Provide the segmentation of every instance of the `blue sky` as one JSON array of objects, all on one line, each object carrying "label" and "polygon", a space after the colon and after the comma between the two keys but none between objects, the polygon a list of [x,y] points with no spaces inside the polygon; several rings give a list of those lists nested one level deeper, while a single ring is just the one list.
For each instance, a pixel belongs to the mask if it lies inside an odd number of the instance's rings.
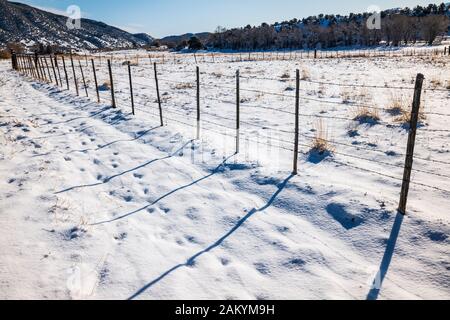
[{"label": "blue sky", "polygon": [[314,1],[308,0],[173,0],[129,0],[125,1],[113,0],[15,0],[21,2],[58,12],[65,11],[68,6],[74,4],[80,6],[84,17],[105,22],[131,32],[146,32],[155,37],[194,32],[213,31],[219,25],[229,28],[244,26],[248,24],[258,25],[264,22],[270,23],[295,18],[300,18],[321,13],[347,14],[351,12],[365,12],[369,6],[376,5],[383,9],[408,6],[425,5],[432,3],[440,3],[433,1],[395,0],[349,0],[345,1],[327,0]]}]

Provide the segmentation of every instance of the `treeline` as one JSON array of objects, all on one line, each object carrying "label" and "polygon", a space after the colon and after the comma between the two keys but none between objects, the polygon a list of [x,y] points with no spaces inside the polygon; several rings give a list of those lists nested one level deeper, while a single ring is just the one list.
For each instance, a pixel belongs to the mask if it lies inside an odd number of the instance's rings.
[{"label": "treeline", "polygon": [[[226,29],[219,27],[206,41],[202,41],[203,47],[214,49],[249,50],[287,49],[302,48],[329,48],[341,46],[375,46],[384,43],[391,46],[396,46],[424,41],[430,45],[437,41],[449,31],[449,5],[442,3],[441,5],[431,4],[426,7],[418,6],[413,9],[407,8],[395,10],[389,10],[381,12],[381,29],[367,28],[367,21],[372,15],[371,13],[351,14],[347,16],[335,15],[321,15],[309,17],[301,20],[295,19],[270,25],[265,22],[259,26],[247,26],[243,28]],[[191,43],[195,43],[198,48],[198,41],[191,39]],[[184,44],[179,44],[178,49],[182,48]],[[190,49],[197,49],[189,45]]]}]

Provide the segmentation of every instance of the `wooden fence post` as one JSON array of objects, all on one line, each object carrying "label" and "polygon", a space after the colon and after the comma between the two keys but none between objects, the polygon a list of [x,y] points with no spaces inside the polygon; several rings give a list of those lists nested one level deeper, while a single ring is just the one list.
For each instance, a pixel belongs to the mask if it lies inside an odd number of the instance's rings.
[{"label": "wooden fence post", "polygon": [[134,104],[133,87],[132,80],[131,65],[129,60],[128,62],[128,68],[129,78],[130,92],[131,100],[132,110],[132,114],[135,115],[135,108]]},{"label": "wooden fence post", "polygon": [[314,59],[317,59],[317,50],[314,50]]},{"label": "wooden fence post", "polygon": [[300,76],[300,72],[298,68],[296,71],[296,87],[295,108],[295,132],[294,153],[293,175],[297,175],[298,173],[298,164],[299,142],[299,98]]},{"label": "wooden fence post", "polygon": [[43,57],[45,64],[47,70],[48,74],[48,76],[51,84],[53,81],[51,75],[49,66],[47,60],[48,59],[45,56]]},{"label": "wooden fence post", "polygon": [[197,139],[200,139],[200,124],[201,120],[200,109],[200,71],[198,65],[196,68],[196,86],[197,90],[196,94],[197,106]]},{"label": "wooden fence post", "polygon": [[86,96],[89,97],[88,90],[87,91],[87,86],[84,75],[83,69],[81,63],[80,59],[79,61],[79,66],[82,77],[83,83],[85,90]]},{"label": "wooden fence post", "polygon": [[414,159],[415,142],[417,131],[417,127],[419,118],[421,99],[422,89],[424,78],[423,74],[418,74],[416,80],[412,110],[411,114],[410,127],[405,164],[404,173],[399,206],[398,211],[405,216],[411,176]]},{"label": "wooden fence post", "polygon": [[43,74],[46,82],[48,82],[48,80],[47,73],[46,73],[44,64],[42,62],[42,57],[39,58],[39,63],[41,67],[41,71]]},{"label": "wooden fence post", "polygon": [[236,153],[237,155],[240,151],[240,72],[238,69],[236,72]]},{"label": "wooden fence post", "polygon": [[18,69],[17,56],[15,52],[13,51],[12,50],[11,57],[12,69],[17,71]]},{"label": "wooden fence post", "polygon": [[19,55],[18,57],[17,55],[17,60],[18,68],[24,73],[29,76],[31,76],[31,70],[27,64],[25,60],[23,55]]},{"label": "wooden fence post", "polygon": [[55,80],[56,85],[59,86],[59,84],[56,71],[52,57],[51,55],[50,58],[49,57],[51,64]]},{"label": "wooden fence post", "polygon": [[154,63],[154,70],[155,80],[157,95],[158,107],[159,105],[160,121],[161,127],[164,126],[162,110],[161,98],[160,97],[159,84],[157,70],[157,65],[155,61]]},{"label": "wooden fence post", "polygon": [[26,55],[22,55],[18,56],[18,63],[19,67],[22,71],[23,72],[30,76],[32,76],[31,69],[29,65],[27,60]]},{"label": "wooden fence post", "polygon": [[114,89],[113,75],[112,73],[111,60],[108,59],[108,67],[109,75],[110,79],[111,91],[112,107],[114,108],[118,107],[116,105]]},{"label": "wooden fence post", "polygon": [[57,55],[54,55],[54,63],[56,67],[58,73],[60,86],[62,87],[63,86],[60,70],[57,58]]},{"label": "wooden fence post", "polygon": [[34,57],[34,62],[36,69],[36,71],[38,76],[38,80],[43,80],[43,78],[41,74],[41,72],[38,61],[39,61],[38,55],[36,51],[34,55],[33,59]]},{"label": "wooden fence post", "polygon": [[30,61],[28,55],[24,55],[23,58],[23,64],[24,64],[27,69],[28,67],[29,73],[29,74],[33,79],[34,77],[34,71],[32,65],[31,66]]},{"label": "wooden fence post", "polygon": [[79,95],[78,81],[77,79],[75,69],[72,53],[70,56],[72,69],[74,78],[74,82],[76,90],[76,93],[78,97]]},{"label": "wooden fence post", "polygon": [[100,103],[100,97],[99,92],[98,83],[97,79],[95,66],[94,59],[91,59],[92,66],[93,70],[94,81],[96,90],[97,98],[97,102]]},{"label": "wooden fence post", "polygon": [[67,90],[70,90],[69,80],[67,70],[64,56],[62,56],[63,65],[63,69],[65,74],[66,83],[67,87]]}]

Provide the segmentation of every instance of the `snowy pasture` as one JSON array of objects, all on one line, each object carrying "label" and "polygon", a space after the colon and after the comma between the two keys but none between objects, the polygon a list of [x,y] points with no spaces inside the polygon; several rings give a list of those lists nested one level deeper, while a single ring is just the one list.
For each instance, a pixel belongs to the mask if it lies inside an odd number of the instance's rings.
[{"label": "snowy pasture", "polygon": [[[77,59],[75,66],[81,97],[75,95],[72,70],[68,63],[69,91],[62,73],[62,87],[41,83],[10,70],[9,62],[0,64],[0,254],[0,298],[99,299],[450,299],[450,149],[449,110],[450,58],[441,56],[302,60],[294,61],[256,61],[200,63],[201,129],[197,140],[196,65],[182,55],[175,55],[157,67],[165,126],[160,126],[153,65],[143,58],[131,66],[136,114],[132,116],[126,58],[133,55],[115,54],[112,64],[117,109],[111,108],[111,93],[106,60],[95,60],[101,101],[97,104],[92,66],[80,59],[88,87],[83,87]],[[410,109],[416,73],[425,74],[422,109],[407,216],[397,214],[408,133],[404,111]],[[299,175],[292,176],[296,68],[300,70],[300,136]],[[240,70],[240,154],[235,154],[236,84],[235,73]],[[327,141],[329,152],[322,155],[309,151],[317,137]]]}]

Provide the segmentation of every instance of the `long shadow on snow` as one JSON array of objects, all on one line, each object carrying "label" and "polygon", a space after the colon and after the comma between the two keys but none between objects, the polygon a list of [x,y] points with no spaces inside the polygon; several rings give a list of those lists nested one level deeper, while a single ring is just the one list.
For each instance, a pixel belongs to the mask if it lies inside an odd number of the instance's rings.
[{"label": "long shadow on snow", "polygon": [[101,182],[99,182],[91,184],[81,185],[70,187],[60,191],[56,192],[55,191],[55,195],[60,194],[79,189],[93,187],[106,184],[110,182],[112,180],[129,173],[143,168],[148,166],[156,162],[166,160],[171,158],[186,148],[187,146],[188,145],[192,143],[192,140],[191,140],[174,152],[165,157],[154,159],[138,166],[133,168],[114,175],[106,178]]},{"label": "long shadow on snow", "polygon": [[205,249],[197,253],[192,256],[185,262],[177,265],[168,270],[155,279],[150,282],[136,292],[127,299],[131,300],[136,298],[153,286],[178,269],[185,267],[194,266],[195,260],[204,254],[209,252],[218,247],[235,232],[250,218],[257,213],[263,212],[267,209],[272,206],[272,205],[280,194],[286,187],[289,182],[294,176],[292,175],[278,185],[278,189],[272,196],[264,206],[260,208],[253,208],[246,216],[239,220],[233,228],[215,242]]},{"label": "long shadow on snow", "polygon": [[162,200],[172,195],[177,192],[197,184],[215,175],[220,172],[221,168],[226,165],[226,162],[230,159],[235,156],[235,154],[228,157],[215,168],[211,172],[211,173],[190,183],[183,186],[177,188],[171,191],[160,197],[151,203],[143,207],[113,219],[92,224],[90,225],[93,226],[110,223],[121,220],[130,216],[136,214],[153,206],[158,203]]},{"label": "long shadow on snow", "polygon": [[370,291],[367,296],[367,300],[377,300],[379,296],[384,280],[386,276],[392,260],[399,235],[404,218],[404,217],[401,213],[397,213],[397,214],[391,234],[387,244],[386,250],[380,265],[379,270],[373,283],[373,287]]}]

